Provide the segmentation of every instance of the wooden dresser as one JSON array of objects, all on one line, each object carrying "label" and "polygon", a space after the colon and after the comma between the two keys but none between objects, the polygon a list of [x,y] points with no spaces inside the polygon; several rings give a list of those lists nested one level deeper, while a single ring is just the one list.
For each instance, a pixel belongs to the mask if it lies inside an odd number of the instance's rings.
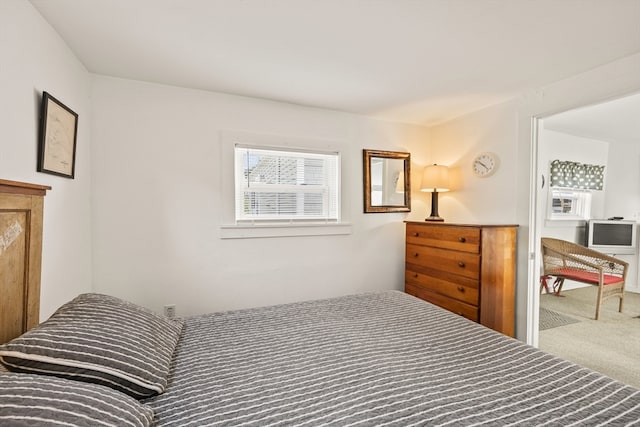
[{"label": "wooden dresser", "polygon": [[405,292],[430,302],[509,336],[514,336],[515,322],[515,299],[516,225],[481,225],[453,224],[438,222],[406,222],[406,245]]}]

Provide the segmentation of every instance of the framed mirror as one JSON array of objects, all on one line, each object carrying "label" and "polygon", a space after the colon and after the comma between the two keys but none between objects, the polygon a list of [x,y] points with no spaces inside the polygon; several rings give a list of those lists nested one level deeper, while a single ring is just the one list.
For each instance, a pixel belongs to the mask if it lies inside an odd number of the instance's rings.
[{"label": "framed mirror", "polygon": [[363,149],[364,213],[400,212],[410,212],[410,153],[373,150]]}]

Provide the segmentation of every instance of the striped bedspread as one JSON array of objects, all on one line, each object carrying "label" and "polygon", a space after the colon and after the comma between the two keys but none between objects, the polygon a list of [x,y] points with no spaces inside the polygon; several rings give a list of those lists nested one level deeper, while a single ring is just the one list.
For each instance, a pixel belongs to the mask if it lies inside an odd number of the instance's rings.
[{"label": "striped bedspread", "polygon": [[511,339],[401,292],[391,291],[333,299],[206,315],[187,319],[165,393],[144,401],[153,408],[159,426],[272,426],[308,426],[331,425],[345,426],[484,425],[566,426],[571,425],[640,425],[640,391]]}]

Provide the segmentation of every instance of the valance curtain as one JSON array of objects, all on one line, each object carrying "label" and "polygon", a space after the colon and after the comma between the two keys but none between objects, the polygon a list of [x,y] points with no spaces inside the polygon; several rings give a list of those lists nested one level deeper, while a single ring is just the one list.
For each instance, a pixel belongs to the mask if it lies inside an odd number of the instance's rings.
[{"label": "valance curtain", "polygon": [[551,162],[550,173],[551,187],[556,187],[576,189],[602,190],[603,188],[605,166],[585,164],[575,162],[555,160]]}]

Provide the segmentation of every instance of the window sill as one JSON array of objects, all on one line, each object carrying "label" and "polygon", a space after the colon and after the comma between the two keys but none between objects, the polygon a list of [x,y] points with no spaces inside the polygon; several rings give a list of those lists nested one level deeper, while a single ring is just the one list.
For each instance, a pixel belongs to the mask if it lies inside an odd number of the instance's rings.
[{"label": "window sill", "polygon": [[586,219],[566,218],[555,218],[549,219],[549,218],[545,220],[545,227],[585,227],[586,223]]},{"label": "window sill", "polygon": [[275,237],[321,236],[332,235],[347,235],[352,233],[352,224],[348,223],[340,223],[338,224],[271,224],[249,225],[224,225],[220,227],[220,239],[227,239],[264,238]]}]

